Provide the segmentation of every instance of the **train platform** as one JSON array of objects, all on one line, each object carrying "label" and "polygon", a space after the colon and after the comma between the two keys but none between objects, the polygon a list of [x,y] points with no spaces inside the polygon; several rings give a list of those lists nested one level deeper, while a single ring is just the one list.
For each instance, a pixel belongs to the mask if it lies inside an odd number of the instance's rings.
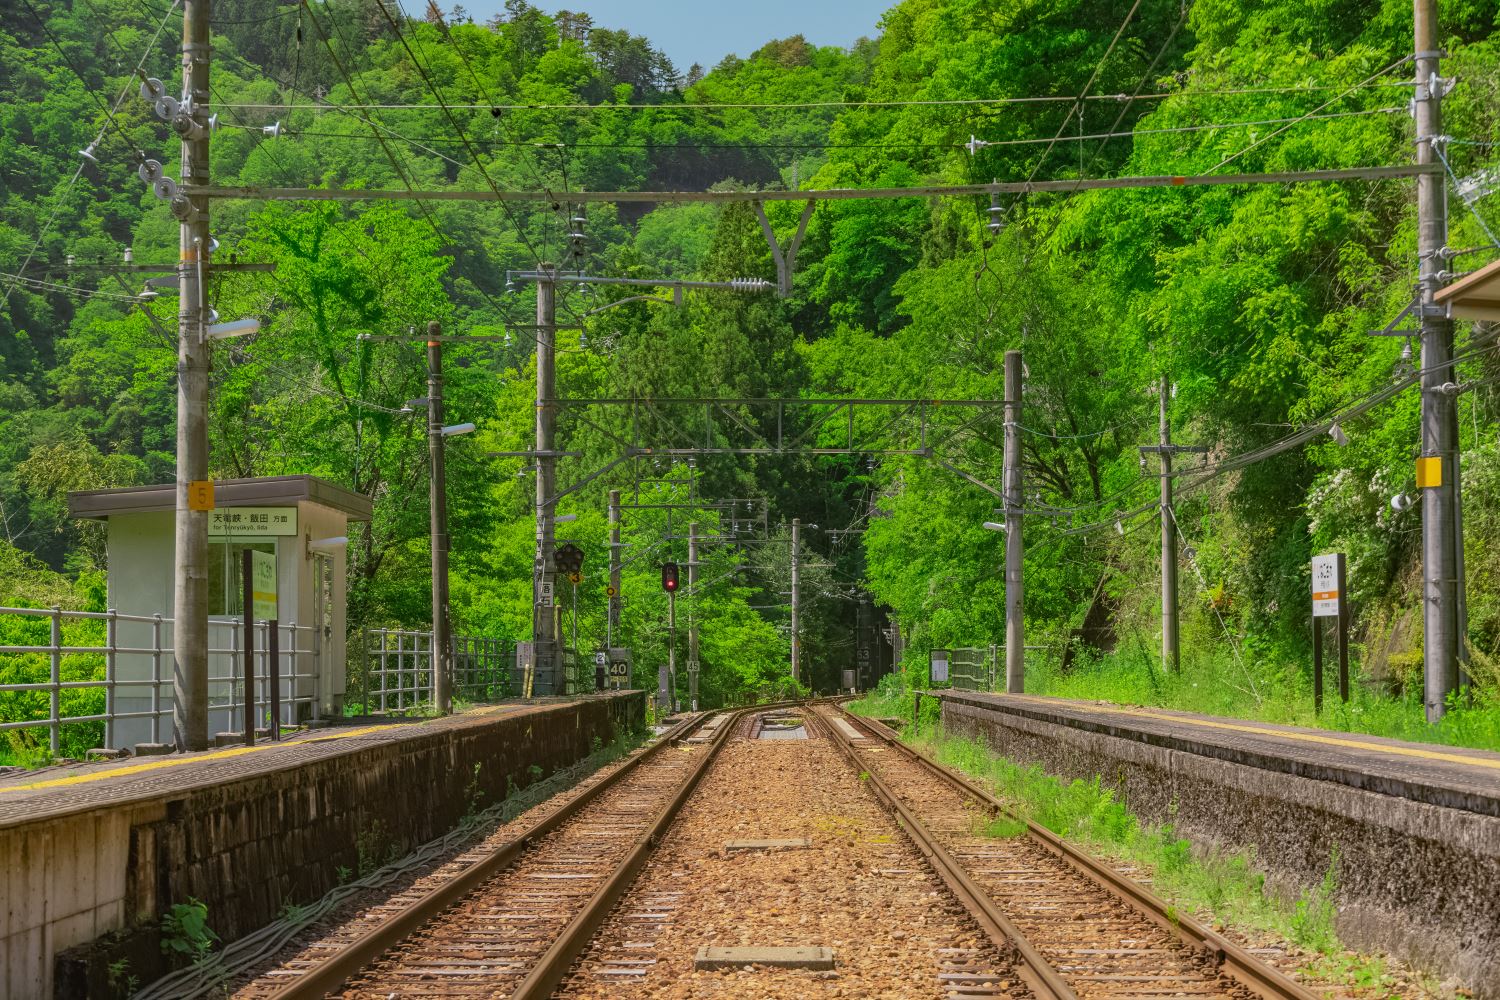
[{"label": "train platform", "polygon": [[127,758],[0,775],[0,870],[9,902],[0,931],[0,996],[94,995],[100,968],[97,942],[108,942],[110,961],[125,960],[141,976],[159,974],[161,914],[193,898],[208,906],[214,931],[229,942],[271,921],[283,907],[319,898],[347,876],[447,833],[480,804],[493,803],[588,756],[644,721],[645,693],[629,691],[493,704],[441,719],[370,721],[301,732],[286,740],[183,754]]},{"label": "train platform", "polygon": [[1067,782],[1097,783],[1144,824],[1153,824],[1204,849],[1232,852],[1298,892],[1324,893],[1334,885],[1340,934],[1429,967],[1448,969],[1470,983],[1491,983],[1500,958],[1500,852],[1500,753],[1158,709],[1028,696],[938,691],[946,731],[979,739],[997,752]]},{"label": "train platform", "polygon": [[448,729],[461,728],[500,714],[544,710],[547,705],[572,701],[564,696],[478,707],[445,718],[370,718],[324,728],[303,730],[276,742],[261,738],[252,746],[236,745],[192,753],[117,758],[34,769],[15,768],[0,776],[0,829],[20,823],[64,816],[104,806],[124,805],[167,795],[175,795],[251,776],[259,776],[300,768],[309,762]]},{"label": "train platform", "polygon": [[1361,734],[1249,721],[1170,710],[1031,696],[944,691],[943,699],[989,708],[1004,714],[1304,778],[1336,783],[1363,790],[1491,816],[1500,816],[1500,753],[1404,741]]}]

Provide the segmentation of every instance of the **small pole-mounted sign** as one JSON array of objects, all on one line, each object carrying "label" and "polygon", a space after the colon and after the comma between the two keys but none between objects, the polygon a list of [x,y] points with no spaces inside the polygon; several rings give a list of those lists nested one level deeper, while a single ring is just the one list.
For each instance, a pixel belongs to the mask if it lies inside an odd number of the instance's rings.
[{"label": "small pole-mounted sign", "polygon": [[1322,643],[1322,618],[1334,618],[1336,646],[1339,665],[1339,692],[1341,700],[1347,703],[1349,696],[1348,665],[1348,626],[1349,622],[1346,577],[1346,559],[1343,553],[1316,555],[1312,560],[1312,584],[1313,670],[1315,711],[1321,712],[1323,696]]}]

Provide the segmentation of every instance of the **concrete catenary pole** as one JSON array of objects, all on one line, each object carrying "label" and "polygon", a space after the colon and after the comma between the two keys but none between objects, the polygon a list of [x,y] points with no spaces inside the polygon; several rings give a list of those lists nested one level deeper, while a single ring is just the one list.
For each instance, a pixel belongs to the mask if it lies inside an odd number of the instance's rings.
[{"label": "concrete catenary pole", "polygon": [[[210,347],[204,330],[205,310],[202,277],[210,246],[208,198],[195,196],[188,198],[180,229],[176,495],[175,538],[173,721],[174,742],[179,750],[202,750],[208,746],[208,512],[189,509],[190,484],[208,479],[207,397]],[[185,0],[182,49],[184,96],[193,102],[181,146],[181,184],[206,186],[209,182],[209,131],[206,115],[209,106],[210,34],[210,0]]]},{"label": "concrete catenary pole", "polygon": [[1169,411],[1171,388],[1169,379],[1163,374],[1159,387],[1159,444],[1161,551],[1162,660],[1164,670],[1175,672],[1180,671],[1180,655],[1178,609],[1177,537],[1176,524],[1173,508],[1172,451]]},{"label": "concrete catenary pole", "polygon": [[606,649],[613,648],[620,623],[622,563],[620,490],[610,490],[608,496],[608,517],[610,542],[609,555],[609,593],[607,607],[606,634]]},{"label": "concrete catenary pole", "polygon": [[444,418],[441,327],[434,321],[427,326],[428,392],[428,437],[430,468],[429,498],[430,508],[431,598],[433,633],[431,659],[435,707],[440,714],[450,714],[452,709],[452,648],[449,616],[448,539],[446,505],[446,488],[443,422]]},{"label": "concrete catenary pole", "polygon": [[668,655],[667,672],[668,689],[666,701],[669,711],[675,714],[679,709],[677,689],[676,654],[676,590],[668,591],[669,617]]},{"label": "concrete catenary pole", "polygon": [[699,637],[697,619],[694,611],[698,598],[696,587],[699,577],[698,522],[691,522],[688,527],[689,560],[688,565],[689,621],[688,644],[688,667],[690,711],[698,712],[699,654]]},{"label": "concrete catenary pole", "polygon": [[[1425,173],[1417,178],[1419,277],[1418,304],[1422,363],[1421,456],[1437,461],[1437,483],[1423,489],[1424,700],[1427,720],[1435,723],[1445,715],[1448,697],[1458,684],[1457,573],[1457,535],[1455,517],[1458,466],[1454,396],[1443,391],[1444,384],[1457,379],[1450,363],[1453,356],[1453,323],[1432,299],[1441,284],[1439,273],[1444,268],[1447,225],[1443,175]],[[1414,0],[1414,21],[1416,162],[1421,165],[1438,163],[1436,146],[1442,137],[1440,103],[1444,82],[1439,78],[1437,0]]]},{"label": "concrete catenary pole", "polygon": [[800,628],[800,596],[799,592],[800,576],[800,519],[793,519],[791,529],[790,558],[790,578],[791,621],[790,636],[791,662],[791,675],[794,682],[800,682],[800,655],[801,651]]},{"label": "concrete catenary pole", "polygon": [[546,276],[537,279],[536,424],[537,472],[536,477],[536,547],[534,567],[534,601],[533,632],[537,677],[541,680],[543,693],[561,693],[562,686],[557,675],[555,566],[554,557],[556,384],[555,377],[555,334],[556,283],[551,276],[556,272],[552,264],[541,264],[537,273]]},{"label": "concrete catenary pole", "polygon": [[1024,690],[1024,556],[1022,510],[1024,506],[1020,430],[1023,377],[1022,355],[1019,350],[1006,351],[1004,360],[1005,423],[1004,427],[1003,478],[1006,548],[1005,561],[1006,667],[1006,691],[1021,694]]}]

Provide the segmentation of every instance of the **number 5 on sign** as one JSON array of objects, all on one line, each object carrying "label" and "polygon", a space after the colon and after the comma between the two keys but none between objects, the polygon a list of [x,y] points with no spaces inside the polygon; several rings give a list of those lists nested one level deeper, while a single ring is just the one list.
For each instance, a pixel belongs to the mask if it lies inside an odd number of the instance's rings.
[{"label": "number 5 on sign", "polygon": [[215,505],[214,498],[214,484],[212,480],[192,481],[188,484],[188,507],[190,511],[203,512],[213,511]]}]

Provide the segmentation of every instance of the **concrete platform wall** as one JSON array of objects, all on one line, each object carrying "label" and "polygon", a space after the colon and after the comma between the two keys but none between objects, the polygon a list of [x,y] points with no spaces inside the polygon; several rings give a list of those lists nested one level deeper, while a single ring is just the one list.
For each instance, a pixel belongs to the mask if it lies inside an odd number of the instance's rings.
[{"label": "concrete platform wall", "polygon": [[1500,997],[1500,818],[1254,767],[1059,724],[945,697],[941,716],[947,731],[976,738],[1010,759],[1039,765],[1055,777],[1092,781],[1096,776],[1143,820],[1171,825],[1194,843],[1251,849],[1268,872],[1303,888],[1320,883],[1336,850],[1338,931],[1354,947],[1387,951],[1471,987],[1479,999]]},{"label": "concrete platform wall", "polygon": [[11,999],[124,995],[108,984],[108,964],[122,960],[142,985],[169,971],[160,950],[159,920],[172,904],[195,898],[208,905],[208,924],[227,943],[272,921],[284,905],[315,900],[339,883],[339,868],[374,867],[450,830],[469,809],[476,790],[482,807],[575,762],[643,718],[644,694],[632,693],[423,727],[404,738],[360,746],[292,768],[242,776],[132,804],[111,805],[98,788],[69,793],[98,796],[99,805],[83,812],[0,828],[0,883],[7,890],[0,939],[0,993]]}]

